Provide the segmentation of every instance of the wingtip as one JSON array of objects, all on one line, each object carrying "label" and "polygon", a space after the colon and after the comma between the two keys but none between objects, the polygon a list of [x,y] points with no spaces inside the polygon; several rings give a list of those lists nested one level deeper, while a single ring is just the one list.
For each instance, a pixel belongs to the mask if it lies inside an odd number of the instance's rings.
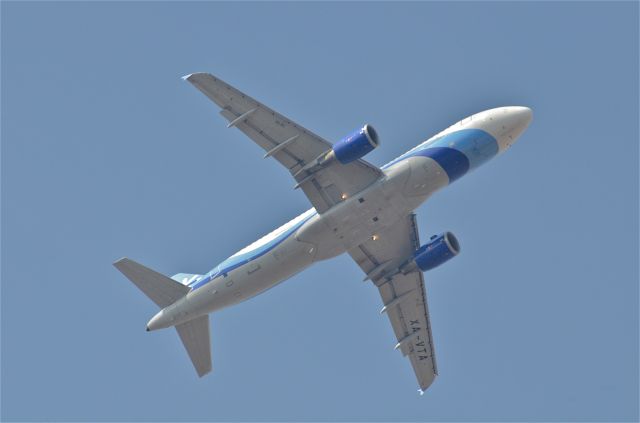
[{"label": "wingtip", "polygon": [[200,76],[209,75],[205,72],[196,72],[192,73],[182,76],[181,79],[191,82],[192,79],[197,76]]},{"label": "wingtip", "polygon": [[438,375],[436,374],[438,373],[434,373],[433,377],[429,380],[423,383],[419,383],[419,393],[420,391],[422,392],[421,395],[428,390],[428,389],[434,382]]},{"label": "wingtip", "polygon": [[199,378],[201,378],[205,376],[210,373],[211,373],[212,369],[212,367],[208,367],[208,368],[203,369],[199,371],[198,370],[196,371]]},{"label": "wingtip", "polygon": [[127,261],[128,259],[127,257],[123,257],[117,260],[112,263],[113,266],[117,267],[117,265],[122,263],[123,262]]}]

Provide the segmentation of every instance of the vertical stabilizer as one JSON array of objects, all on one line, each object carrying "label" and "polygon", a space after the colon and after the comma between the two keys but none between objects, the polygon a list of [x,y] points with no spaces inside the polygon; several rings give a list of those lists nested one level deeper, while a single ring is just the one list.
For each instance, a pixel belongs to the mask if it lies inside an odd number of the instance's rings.
[{"label": "vertical stabilizer", "polygon": [[209,325],[209,315],[204,315],[197,318],[176,326],[178,334],[196,370],[197,374],[201,377],[208,373],[212,370],[211,351]]}]

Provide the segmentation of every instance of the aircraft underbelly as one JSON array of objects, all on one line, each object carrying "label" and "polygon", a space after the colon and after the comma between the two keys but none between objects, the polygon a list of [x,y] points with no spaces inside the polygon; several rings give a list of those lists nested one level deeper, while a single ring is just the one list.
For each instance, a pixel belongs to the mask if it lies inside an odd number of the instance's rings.
[{"label": "aircraft underbelly", "polygon": [[394,223],[409,212],[406,208],[404,199],[399,191],[390,183],[382,182],[325,213],[323,218],[330,234],[347,250],[361,244],[384,228]]},{"label": "aircraft underbelly", "polygon": [[212,312],[246,300],[267,290],[303,270],[314,262],[314,257],[317,250],[315,245],[297,240],[293,235],[269,252],[254,260],[230,272],[225,276],[220,276],[205,287],[199,289],[195,292],[202,290],[206,291],[207,301],[206,306],[202,307],[201,312]]}]

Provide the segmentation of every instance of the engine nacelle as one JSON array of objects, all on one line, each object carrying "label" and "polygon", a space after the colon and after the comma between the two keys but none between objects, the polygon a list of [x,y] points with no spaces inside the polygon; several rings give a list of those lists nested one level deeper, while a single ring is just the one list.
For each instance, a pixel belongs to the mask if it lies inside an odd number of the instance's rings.
[{"label": "engine nacelle", "polygon": [[364,127],[343,138],[333,145],[333,152],[337,160],[342,164],[346,164],[361,158],[379,146],[379,141],[377,133],[371,125],[367,124]]},{"label": "engine nacelle", "polygon": [[413,260],[417,266],[419,268],[423,271],[428,271],[440,265],[460,253],[460,246],[458,241],[454,235],[450,232],[446,232],[439,235],[434,235],[429,242],[418,249],[414,254]]}]

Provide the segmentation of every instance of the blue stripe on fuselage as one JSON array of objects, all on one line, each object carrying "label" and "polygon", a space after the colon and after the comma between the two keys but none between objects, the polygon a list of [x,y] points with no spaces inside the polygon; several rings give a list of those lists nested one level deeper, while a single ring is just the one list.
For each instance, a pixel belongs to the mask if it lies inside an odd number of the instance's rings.
[{"label": "blue stripe on fuselage", "polygon": [[466,174],[470,167],[470,162],[466,155],[460,151],[454,148],[444,147],[429,147],[416,152],[415,156],[422,156],[431,158],[434,160],[444,169],[448,176],[450,183]]},{"label": "blue stripe on fuselage", "polygon": [[427,148],[442,147],[450,147],[462,152],[468,158],[470,165],[470,169],[474,169],[489,160],[497,154],[499,147],[496,139],[488,133],[482,130],[476,129],[465,129],[450,133],[429,143]]},{"label": "blue stripe on fuselage", "polygon": [[499,149],[497,140],[487,132],[479,129],[461,129],[426,142],[382,167],[385,169],[405,159],[418,156],[429,157],[435,160],[447,173],[450,183],[462,176],[470,170],[476,168],[496,155]]},{"label": "blue stripe on fuselage", "polygon": [[235,255],[228,258],[207,274],[201,278],[193,282],[189,286],[194,290],[206,284],[221,275],[225,275],[230,272],[258,258],[272,250],[294,233],[316,213],[312,213],[284,232],[268,242],[260,246],[255,249],[239,255]]}]

